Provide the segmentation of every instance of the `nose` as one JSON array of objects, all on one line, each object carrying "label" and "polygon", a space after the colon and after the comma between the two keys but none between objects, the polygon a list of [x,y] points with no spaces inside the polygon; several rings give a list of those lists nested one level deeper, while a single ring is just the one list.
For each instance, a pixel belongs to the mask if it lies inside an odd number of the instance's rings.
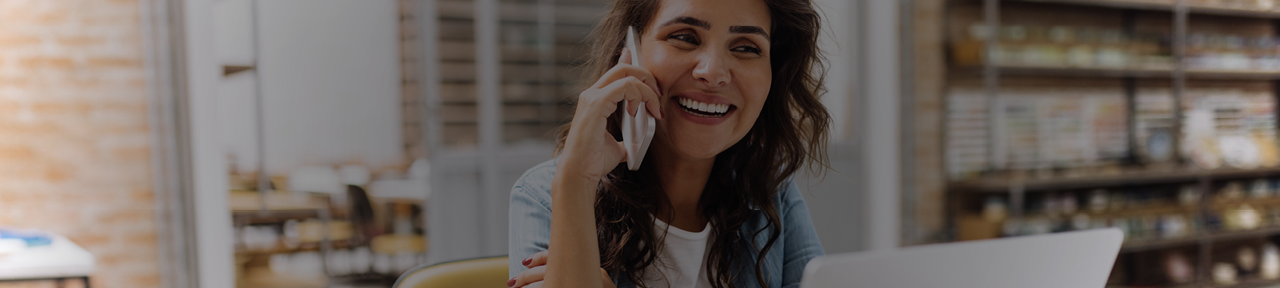
[{"label": "nose", "polygon": [[712,89],[720,88],[728,85],[731,81],[731,74],[727,66],[726,59],[722,58],[728,56],[712,51],[706,51],[698,57],[698,64],[693,71],[693,76],[707,88]]}]

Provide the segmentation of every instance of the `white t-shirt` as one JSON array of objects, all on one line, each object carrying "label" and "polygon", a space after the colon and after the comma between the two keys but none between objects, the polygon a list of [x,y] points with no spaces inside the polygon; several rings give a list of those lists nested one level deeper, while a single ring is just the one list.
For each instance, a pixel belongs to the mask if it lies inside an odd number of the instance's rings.
[{"label": "white t-shirt", "polygon": [[699,232],[689,232],[676,227],[672,227],[654,217],[656,236],[661,237],[665,230],[667,234],[662,251],[655,263],[646,268],[642,280],[647,286],[657,288],[661,287],[676,288],[711,288],[705,270],[708,241],[711,228],[710,222]]}]

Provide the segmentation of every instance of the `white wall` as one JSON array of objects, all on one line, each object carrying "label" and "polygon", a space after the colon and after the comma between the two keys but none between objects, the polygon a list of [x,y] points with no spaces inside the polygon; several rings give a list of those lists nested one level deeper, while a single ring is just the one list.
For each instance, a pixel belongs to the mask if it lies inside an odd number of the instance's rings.
[{"label": "white wall", "polygon": [[[400,163],[403,159],[401,132],[398,15],[394,0],[258,0],[262,42],[258,47],[261,54],[257,71],[263,78],[262,92],[265,97],[268,172],[282,174],[299,165],[362,162],[374,167]],[[235,153],[241,171],[255,171],[257,162],[254,71],[223,78],[220,66],[251,64],[254,57],[250,25],[249,0],[182,0],[183,8],[187,94],[189,106],[193,175],[199,279],[199,287],[234,287],[233,238],[231,218],[227,203],[227,154]]]},{"label": "white wall", "polygon": [[270,174],[283,175],[300,166],[360,163],[376,168],[403,163],[398,12],[396,2],[391,0],[280,0],[258,1],[258,55],[254,55],[251,0],[225,0],[218,3],[216,26],[219,64],[242,65],[258,61],[257,69],[222,79],[219,93],[225,150],[234,156],[240,171],[256,171],[258,161],[255,76],[260,76],[263,99],[266,167]]},{"label": "white wall", "polygon": [[827,175],[811,175],[805,171],[796,177],[806,199],[815,228],[827,254],[861,250],[863,246],[864,195],[865,191],[858,168],[858,149],[861,138],[857,135],[854,104],[861,95],[858,91],[856,69],[858,48],[856,19],[849,15],[856,15],[856,6],[853,1],[833,0],[819,0],[815,2],[823,21],[819,44],[827,60],[826,83],[827,93],[820,99],[833,117],[828,154],[833,169],[826,171]]},{"label": "white wall", "polygon": [[876,250],[893,249],[899,246],[901,200],[899,92],[898,17],[900,2],[889,0],[849,1],[839,0],[816,0],[816,4],[821,11],[824,22],[820,44],[828,59],[827,93],[822,100],[833,117],[829,155],[833,169],[823,178],[807,175],[802,187],[817,231],[827,253],[837,253],[861,250]]},{"label": "white wall", "polygon": [[890,0],[864,1],[865,45],[866,52],[862,68],[866,94],[865,107],[858,110],[862,115],[865,144],[863,149],[867,197],[864,207],[868,208],[866,248],[872,250],[895,249],[900,246],[901,208],[901,139],[899,59],[899,2]]},{"label": "white wall", "polygon": [[195,221],[198,282],[200,287],[211,288],[229,288],[234,286],[233,239],[232,226],[228,203],[226,166],[219,117],[218,85],[221,74],[214,47],[214,0],[183,0],[184,35],[185,77],[190,135],[193,197]]}]

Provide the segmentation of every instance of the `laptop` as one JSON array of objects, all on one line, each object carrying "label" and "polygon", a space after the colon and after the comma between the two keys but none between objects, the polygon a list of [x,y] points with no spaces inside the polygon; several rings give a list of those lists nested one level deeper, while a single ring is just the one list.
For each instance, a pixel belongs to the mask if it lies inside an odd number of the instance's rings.
[{"label": "laptop", "polygon": [[954,243],[916,246],[887,251],[858,252],[823,256],[814,259],[807,264],[800,288],[866,287],[885,288],[918,288],[937,287],[960,288],[1022,288],[1029,287],[1052,288],[1101,288],[1105,285],[1123,240],[1123,234],[1118,228],[1083,231]]}]

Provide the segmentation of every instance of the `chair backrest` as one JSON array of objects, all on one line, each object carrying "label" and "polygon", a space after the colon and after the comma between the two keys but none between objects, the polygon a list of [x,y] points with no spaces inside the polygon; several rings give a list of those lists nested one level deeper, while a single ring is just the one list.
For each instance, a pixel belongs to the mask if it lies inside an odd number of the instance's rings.
[{"label": "chair backrest", "polygon": [[488,288],[505,288],[508,271],[508,256],[481,258],[444,263],[412,269],[401,276],[393,286],[393,288],[440,288],[463,287]]}]

